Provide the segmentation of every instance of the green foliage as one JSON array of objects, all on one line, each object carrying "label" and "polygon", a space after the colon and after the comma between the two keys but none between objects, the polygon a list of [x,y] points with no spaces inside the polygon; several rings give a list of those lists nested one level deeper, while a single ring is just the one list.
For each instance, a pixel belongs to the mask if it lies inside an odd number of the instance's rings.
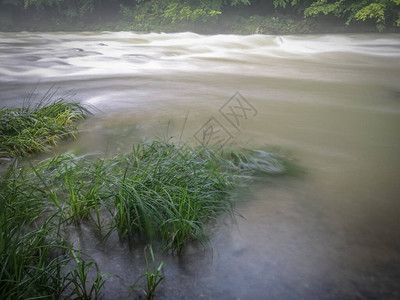
[{"label": "green foliage", "polygon": [[368,5],[357,11],[354,17],[357,20],[361,20],[365,21],[367,19],[375,19],[377,23],[384,22],[385,18],[385,5],[382,3],[372,3]]},{"label": "green foliage", "polygon": [[0,156],[9,156],[7,157],[24,156],[36,152],[45,151],[50,149],[63,139],[69,137],[75,137],[78,123],[88,115],[88,110],[78,103],[70,102],[61,99],[54,101],[50,101],[48,94],[38,105],[30,106],[28,102],[24,107],[11,109],[7,108],[0,109]]},{"label": "green foliage", "polygon": [[215,1],[209,0],[200,1],[192,0],[166,0],[162,1],[152,0],[147,1],[141,0],[137,0],[137,5],[133,7],[130,7],[122,5],[122,13],[125,17],[133,19],[136,22],[147,22],[159,24],[166,23],[171,23],[187,21],[192,22],[196,22],[200,21],[204,23],[211,20],[216,20],[218,15],[222,14],[221,10],[225,3],[226,2],[233,6],[240,5],[238,4],[250,5],[250,1],[246,0],[235,0],[229,1],[219,0]]},{"label": "green foliage", "polygon": [[63,244],[58,241],[49,241],[48,236],[52,229],[52,225],[48,222],[42,225],[31,228],[38,217],[46,211],[41,201],[36,202],[30,197],[20,197],[24,190],[21,185],[16,183],[16,180],[24,180],[21,178],[16,178],[10,174],[10,175],[0,179],[0,259],[1,263],[0,272],[0,299],[26,299],[34,295],[43,297],[51,295],[60,295],[65,288],[65,283],[60,275],[60,264],[65,263],[66,257],[60,256],[55,260],[51,260],[48,256],[49,252],[58,248],[62,248]]},{"label": "green foliage", "polygon": [[228,26],[230,32],[234,32],[240,34],[283,34],[306,33],[311,33],[315,25],[314,24],[314,20],[308,19],[303,19],[299,20],[295,18],[288,16],[280,14],[275,14],[271,16],[265,16],[255,15],[247,18],[238,16],[235,17],[233,21],[228,22],[227,24],[221,23],[226,26]]},{"label": "green foliage", "polygon": [[3,4],[13,4],[17,6],[22,6],[26,9],[32,7],[39,9],[43,9],[52,8],[56,10],[60,15],[70,18],[82,17],[92,13],[94,9],[107,2],[113,2],[114,0],[65,0],[3,0]]},{"label": "green foliage", "polygon": [[311,16],[321,14],[327,15],[329,14],[333,14],[338,17],[342,15],[344,9],[342,5],[343,1],[342,0],[335,2],[331,3],[326,0],[319,0],[321,1],[313,2],[304,12],[305,16]]},{"label": "green foliage", "polygon": [[196,150],[188,146],[181,146],[160,142],[151,143],[137,146],[132,154],[117,157],[112,160],[115,168],[112,172],[112,187],[110,198],[113,202],[115,209],[113,215],[115,226],[121,238],[135,236],[151,238],[158,237],[163,241],[167,249],[181,251],[186,243],[190,240],[204,241],[205,237],[204,230],[207,222],[223,212],[230,211],[231,205],[227,192],[232,187],[232,178],[220,169],[224,166],[213,153],[205,149]]},{"label": "green foliage", "polygon": [[[85,300],[98,299],[100,298],[100,292],[107,280],[108,273],[104,274],[98,266],[94,261],[86,260],[83,258],[82,253],[79,249],[77,250],[71,249],[71,254],[77,266],[71,268],[70,274],[70,281],[73,288],[70,295],[71,296],[77,297],[77,299]],[[95,280],[89,281],[89,273],[92,269],[95,272],[96,276]]]},{"label": "green foliage", "polygon": [[[79,251],[77,257],[76,252],[60,234],[62,226],[59,211],[53,212],[52,205],[35,192],[37,190],[30,178],[25,177],[25,173],[14,166],[6,175],[0,178],[0,259],[1,263],[0,272],[0,299],[61,299],[73,297],[81,297],[78,299],[90,299],[83,297],[88,295],[97,300],[108,274],[102,274],[96,263],[82,258]],[[96,278],[92,281],[88,280],[89,270],[96,270]],[[76,260],[76,266],[70,263]]]},{"label": "green foliage", "polygon": [[[164,264],[162,261],[157,268],[156,266],[155,257],[153,252],[152,245],[147,245],[144,250],[144,254],[146,263],[146,272],[141,275],[132,286],[131,289],[132,291],[135,290],[138,281],[144,277],[146,278],[147,290],[143,289],[147,299],[154,299],[155,292],[158,286],[164,278],[162,272]],[[147,249],[150,254],[152,269],[150,266],[149,260],[147,254]]]},{"label": "green foliage", "polygon": [[348,25],[353,21],[365,21],[369,19],[374,20],[377,24],[378,28],[384,28],[387,23],[399,23],[400,1],[398,0],[362,0],[358,1],[342,0],[336,1],[321,0],[313,2],[308,8],[304,10],[304,16],[316,16],[320,14],[329,15],[327,14],[332,14],[337,17],[347,18],[346,24]]},{"label": "green foliage", "polygon": [[[48,211],[54,213],[63,224],[77,223],[83,220],[92,220],[97,228],[101,231],[104,223],[111,224],[107,229],[106,237],[116,230],[121,240],[126,238],[157,239],[164,243],[165,249],[180,252],[189,241],[194,240],[201,242],[207,240],[206,225],[222,213],[232,211],[232,202],[229,195],[235,181],[237,172],[242,173],[284,174],[288,169],[284,163],[285,158],[258,151],[240,154],[221,155],[207,149],[155,141],[151,143],[136,146],[131,154],[121,155],[108,159],[91,160],[64,154],[25,169],[13,170],[14,179],[9,181],[10,189],[18,199],[31,199],[37,203],[44,203]],[[105,214],[111,217],[103,220]],[[26,211],[21,208],[20,213]]]},{"label": "green foliage", "polygon": [[136,146],[134,152],[128,155],[120,155],[108,160],[100,160],[93,161],[66,154],[58,156],[24,170],[17,171],[12,190],[21,198],[35,199],[39,203],[46,203],[63,223],[79,222],[83,219],[92,218],[101,230],[100,209],[110,212],[112,224],[109,234],[116,229],[121,239],[127,237],[160,238],[168,249],[180,251],[187,241],[194,239],[202,241],[205,237],[204,230],[206,223],[224,211],[230,211],[231,205],[227,192],[232,185],[232,179],[227,173],[220,170],[223,166],[218,157],[214,157],[212,152],[205,150],[196,150],[189,147],[158,142]]},{"label": "green foliage", "polygon": [[[84,157],[76,157],[70,154],[63,154],[30,166],[21,167],[14,163],[0,180],[0,284],[0,299],[59,299],[63,298],[98,299],[109,274],[102,273],[96,262],[86,258],[79,249],[73,249],[64,236],[66,226],[86,220],[101,230],[106,222],[108,231],[104,238],[117,231],[121,239],[138,237],[151,240],[156,238],[163,242],[166,250],[180,252],[189,241],[194,240],[202,242],[207,239],[206,228],[210,221],[214,221],[221,213],[231,213],[233,204],[230,191],[241,174],[248,178],[248,174],[284,174],[287,170],[283,157],[256,151],[223,154],[207,149],[156,141],[136,146],[132,153],[105,159],[92,160]],[[156,265],[152,248],[149,246],[150,260],[145,249],[147,290],[147,298],[152,298],[157,287],[163,279],[162,271],[163,263]],[[58,117],[61,105],[57,102],[49,105],[39,105],[11,111],[23,120],[26,116],[21,113],[26,111],[29,121],[33,111],[37,120],[41,115],[51,118]],[[4,131],[16,130],[14,125]]]},{"label": "green foliage", "polygon": [[275,8],[281,8],[288,9],[291,7],[296,7],[298,12],[300,12],[304,11],[304,9],[310,6],[313,1],[314,0],[301,0],[303,1],[295,0],[273,0],[273,4]]},{"label": "green foliage", "polygon": [[[287,4],[289,4],[289,1],[287,0],[274,0],[273,3],[273,4],[275,8],[280,7],[286,8]],[[292,3],[292,5],[295,5],[295,3]]]},{"label": "green foliage", "polygon": [[386,24],[390,24],[392,23],[398,26],[400,25],[400,0],[360,0],[356,1],[350,0],[319,0],[315,1],[279,0],[274,0],[275,7],[279,7],[286,8],[289,4],[292,6],[298,7],[305,17],[313,17],[321,15],[333,15],[339,18],[345,18],[347,26],[354,21],[359,21],[374,20],[376,23],[378,28],[383,29]]},{"label": "green foliage", "polygon": [[[313,19],[318,22],[328,15],[336,17],[338,21],[350,25],[354,23],[375,23],[379,31],[387,27],[392,28],[400,25],[400,0],[302,0],[268,0],[262,1],[238,0],[99,0],[0,0],[0,6],[6,6],[9,11],[14,12],[13,6],[27,11],[32,20],[32,24],[27,25],[30,30],[41,30],[41,25],[36,21],[45,17],[55,30],[65,30],[64,26],[71,30],[80,30],[82,25],[87,30],[127,30],[150,31],[179,31],[212,32],[218,25],[224,28],[218,32],[224,32],[226,27],[236,28],[235,20],[241,17],[251,17],[256,13],[263,17],[275,18],[277,14],[284,17],[294,19],[299,23],[297,32],[291,24],[288,29],[283,21],[279,30],[266,30],[266,32],[286,33],[291,32],[303,33],[308,31],[307,24],[298,19],[297,16],[302,16],[308,19]],[[3,17],[0,21],[0,26],[7,30],[12,27],[12,21]],[[245,27],[234,32],[249,32]],[[93,26],[93,20],[102,22]],[[277,23],[271,19],[267,23]],[[229,22],[229,15],[234,16]]]},{"label": "green foliage", "polygon": [[79,159],[69,154],[64,154],[55,157],[48,161],[43,162],[31,167],[28,173],[30,177],[30,185],[35,188],[33,193],[37,198],[44,199],[52,203],[64,222],[77,224],[86,219],[92,217],[99,231],[101,231],[101,223],[99,211],[101,199],[104,195],[104,182],[107,170],[102,159],[86,164]]}]

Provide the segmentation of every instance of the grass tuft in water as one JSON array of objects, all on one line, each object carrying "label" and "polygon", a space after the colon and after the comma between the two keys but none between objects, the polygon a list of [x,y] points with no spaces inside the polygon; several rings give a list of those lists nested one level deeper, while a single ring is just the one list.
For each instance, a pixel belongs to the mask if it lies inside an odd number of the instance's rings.
[{"label": "grass tuft in water", "polygon": [[26,102],[22,108],[0,108],[0,157],[13,157],[26,156],[32,153],[46,151],[57,145],[60,141],[66,138],[71,137],[75,138],[78,123],[87,117],[90,112],[80,104],[75,102],[68,102],[63,99],[51,101],[47,97],[34,106]]},{"label": "grass tuft in water", "polygon": [[288,156],[272,152],[261,150],[251,150],[245,149],[240,151],[233,151],[227,154],[227,158],[231,161],[234,167],[242,174],[246,174],[254,176],[278,176],[283,174],[288,175],[295,175],[303,173],[303,170],[295,163],[293,161],[286,158]]},{"label": "grass tuft in water", "polygon": [[[220,156],[205,148],[196,149],[186,145],[182,146],[156,141],[150,143],[137,145],[131,154],[118,155],[110,159],[102,159],[92,160],[76,157],[70,154],[63,154],[30,167],[14,170],[15,179],[13,190],[22,192],[21,197],[35,199],[40,203],[48,203],[44,206],[53,213],[57,213],[63,222],[77,224],[83,220],[93,220],[98,229],[102,231],[104,222],[113,225],[107,229],[109,234],[116,230],[121,240],[138,238],[150,240],[157,239],[164,243],[166,250],[181,251],[188,241],[195,240],[202,242],[206,240],[205,228],[208,222],[215,219],[220,213],[232,211],[232,204],[229,198],[229,191],[233,186],[234,177]],[[104,220],[104,212],[108,212],[109,218]]]},{"label": "grass tuft in water", "polygon": [[[71,293],[78,295],[76,291],[82,291],[91,288],[86,291],[96,299],[106,278],[101,273],[96,263],[80,260],[77,267],[70,270],[66,267],[76,259],[75,251],[61,234],[63,221],[60,211],[54,208],[54,204],[42,197],[45,193],[38,187],[34,185],[35,181],[25,175],[32,174],[14,166],[6,175],[0,178],[0,299],[58,299],[63,298],[69,293],[70,287],[75,286]],[[88,281],[86,277],[77,277],[78,271],[93,270],[97,271],[97,279],[92,282]]]},{"label": "grass tuft in water", "polygon": [[223,165],[211,151],[204,148],[196,149],[186,145],[182,146],[157,141],[137,146],[132,154],[119,156],[113,159],[111,163],[115,165],[113,176],[115,186],[112,197],[115,208],[113,216],[115,226],[121,238],[125,236],[137,236],[152,239],[156,237],[163,241],[167,249],[181,251],[188,240],[204,241],[206,237],[204,230],[207,223],[223,212],[230,212],[232,207],[228,194],[233,184],[233,177],[225,170]]},{"label": "grass tuft in water", "polygon": [[[11,165],[7,173],[0,177],[0,284],[0,299],[57,298],[68,296],[84,298],[98,297],[107,277],[94,261],[86,260],[79,250],[74,250],[65,237],[64,229],[72,224],[77,225],[82,222],[94,225],[105,238],[116,232],[121,240],[159,240],[167,251],[180,253],[189,241],[207,242],[207,226],[216,220],[219,215],[233,212],[233,200],[231,190],[250,173],[259,173],[272,175],[283,174],[288,171],[284,158],[259,151],[218,153],[206,148],[195,148],[188,145],[178,145],[166,142],[154,141],[135,146],[132,153],[120,155],[107,159],[99,158],[95,160],[66,153],[29,166]],[[148,269],[146,274],[149,284],[147,292],[150,296],[161,280],[160,271],[163,266],[156,268],[151,248],[149,248],[154,270]],[[94,275],[96,279],[89,281]]]},{"label": "grass tuft in water", "polygon": [[[107,273],[102,273],[96,262],[84,259],[81,251],[72,249],[71,253],[76,264],[75,267],[71,269],[70,276],[70,281],[73,288],[70,297],[74,296],[78,299],[86,300],[95,299],[99,299],[100,295],[100,292],[107,280],[107,277],[111,274]],[[89,278],[89,274],[92,270],[96,273],[96,278],[90,282]]]},{"label": "grass tuft in water", "polygon": [[[139,280],[143,278],[146,278],[147,289],[142,289],[148,299],[153,299],[157,288],[164,278],[164,276],[162,273],[164,265],[163,261],[157,267],[156,265],[154,253],[151,245],[147,245],[144,249],[144,254],[146,265],[146,272],[139,276],[135,282],[131,287],[131,291],[134,291]],[[151,260],[150,264],[147,252],[149,252]]]},{"label": "grass tuft in water", "polygon": [[[67,154],[62,154],[33,166],[14,172],[11,191],[28,201],[42,204],[50,213],[57,213],[63,223],[79,223],[83,220],[92,220],[97,228],[102,232],[104,223],[112,224],[107,230],[109,236],[115,230],[121,240],[128,239],[160,240],[167,250],[180,252],[188,242],[194,240],[201,242],[207,241],[206,226],[223,213],[231,213],[233,204],[230,191],[241,175],[250,172],[258,172],[275,175],[285,173],[286,169],[285,161],[282,157],[259,151],[224,154],[218,154],[207,148],[194,148],[187,145],[179,145],[158,141],[136,145],[130,154],[118,155],[112,158],[92,160]],[[110,217],[105,218],[105,211]]]},{"label": "grass tuft in water", "polygon": [[45,297],[49,295],[53,295],[60,296],[64,290],[65,285],[64,278],[61,274],[61,266],[69,259],[61,254],[53,259],[49,256],[50,252],[64,247],[62,240],[51,240],[48,238],[53,229],[51,222],[52,216],[50,216],[47,221],[38,226],[38,216],[46,210],[41,204],[37,202],[27,194],[22,194],[21,185],[17,184],[15,179],[22,180],[22,178],[12,178],[11,176],[7,178],[0,178],[0,259],[1,263],[0,272],[0,299],[25,299],[35,295]]}]

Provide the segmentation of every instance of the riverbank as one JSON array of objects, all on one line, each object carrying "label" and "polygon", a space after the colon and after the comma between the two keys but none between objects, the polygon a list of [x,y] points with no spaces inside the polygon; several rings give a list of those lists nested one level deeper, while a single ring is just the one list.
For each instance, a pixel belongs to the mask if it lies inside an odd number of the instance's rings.
[{"label": "riverbank", "polygon": [[[332,18],[327,18],[322,20],[308,19],[296,16],[290,16],[279,14],[274,14],[269,16],[254,15],[247,17],[238,15],[234,16],[221,17],[216,21],[208,23],[190,23],[186,22],[166,23],[162,24],[149,22],[132,22],[122,18],[122,19],[94,21],[92,20],[88,21],[54,20],[41,21],[39,24],[36,19],[26,19],[22,22],[16,22],[12,20],[0,22],[0,31],[7,32],[16,32],[20,31],[37,32],[53,32],[64,31],[68,32],[91,31],[133,31],[146,33],[147,32],[163,32],[167,33],[186,32],[192,32],[200,34],[241,34],[245,35],[258,34],[278,35],[289,34],[317,34],[340,33],[374,33],[378,31],[374,24],[358,24],[350,26],[345,25]],[[381,31],[384,33],[389,33],[400,32],[400,28],[392,27]]]},{"label": "riverbank", "polygon": [[387,33],[400,32],[399,21],[396,17],[396,11],[400,9],[396,3],[391,12],[388,7],[381,7],[381,11],[366,13],[364,17],[361,13],[365,10],[362,6],[350,9],[345,5],[336,12],[320,8],[312,10],[312,7],[283,5],[281,1],[272,1],[268,3],[255,3],[243,4],[249,1],[239,1],[240,5],[214,4],[215,10],[192,4],[183,4],[173,0],[155,4],[150,0],[143,3],[129,6],[124,4],[112,3],[99,5],[90,9],[85,8],[63,6],[62,0],[60,6],[43,3],[35,5],[31,4],[24,7],[16,5],[2,5],[0,15],[0,31],[9,32],[27,31],[31,32],[56,31],[125,31],[148,32],[192,32],[202,34],[314,34],[331,33],[364,33],[383,32]]}]

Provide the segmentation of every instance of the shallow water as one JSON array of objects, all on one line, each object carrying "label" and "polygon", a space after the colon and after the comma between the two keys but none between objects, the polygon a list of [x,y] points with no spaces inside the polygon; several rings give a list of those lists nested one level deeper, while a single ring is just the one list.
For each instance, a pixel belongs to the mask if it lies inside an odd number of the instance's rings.
[{"label": "shallow water", "polygon": [[[62,147],[58,151],[73,149],[82,153],[110,153],[129,150],[133,142],[151,139],[156,136],[194,143],[214,143],[214,140],[204,140],[204,124],[220,129],[217,146],[263,148],[267,145],[277,146],[306,168],[306,175],[298,178],[284,178],[273,180],[256,179],[237,207],[238,217],[215,230],[213,239],[206,247],[191,245],[181,257],[157,255],[165,264],[165,280],[159,290],[159,298],[254,299],[399,299],[400,292],[400,35],[371,35],[245,36],[225,35],[205,36],[189,33],[171,34],[89,33],[0,33],[0,105],[19,106],[36,84],[35,94],[43,95],[53,84],[59,96],[73,96],[73,100],[98,107],[97,117],[85,124],[79,141]],[[74,238],[96,258],[105,271],[112,271],[122,277],[124,281],[114,278],[108,283],[105,298],[126,297],[131,284],[144,269],[143,244],[132,248],[112,241],[101,246],[83,225]]]}]

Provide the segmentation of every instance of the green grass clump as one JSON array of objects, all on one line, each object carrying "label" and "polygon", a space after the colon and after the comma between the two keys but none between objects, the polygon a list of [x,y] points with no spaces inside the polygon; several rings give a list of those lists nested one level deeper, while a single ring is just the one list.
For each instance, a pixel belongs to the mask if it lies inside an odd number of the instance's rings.
[{"label": "green grass clump", "polygon": [[232,151],[229,155],[229,159],[233,164],[239,170],[241,174],[246,174],[254,176],[278,176],[283,174],[288,175],[294,175],[302,173],[303,170],[295,163],[291,160],[287,159],[284,155],[272,152],[261,150],[245,150],[238,151]]},{"label": "green grass clump", "polygon": [[[165,250],[179,253],[189,241],[207,241],[207,226],[223,213],[233,213],[232,188],[251,175],[265,174],[274,175],[287,173],[289,165],[283,157],[260,151],[247,151],[224,153],[217,153],[207,148],[197,148],[158,141],[136,145],[131,153],[117,155],[111,158],[98,158],[78,157],[68,153],[28,166],[11,165],[7,173],[0,178],[0,299],[57,298],[77,297],[81,299],[98,298],[107,277],[95,262],[85,259],[79,250],[75,250],[65,236],[65,228],[84,222],[106,238],[115,232],[123,241],[137,239],[161,242]],[[153,253],[150,247],[153,263],[153,270],[147,269],[148,295],[152,295],[162,278],[160,272],[162,265],[155,269]]]},{"label": "green grass clump", "polygon": [[[142,289],[145,294],[147,299],[154,299],[155,294],[156,290],[159,285],[164,279],[163,270],[164,264],[162,261],[157,268],[154,254],[151,243],[144,248],[144,254],[146,265],[146,272],[139,276],[135,282],[131,287],[131,291],[134,291],[139,280],[146,277],[146,283],[147,287],[146,289]],[[150,255],[151,261],[149,264],[149,259],[147,253],[148,251]]]},{"label": "green grass clump", "polygon": [[[58,295],[62,292],[61,276],[56,275],[61,271],[57,267],[57,263],[47,259],[48,251],[56,246],[54,243],[46,241],[46,237],[49,232],[49,228],[47,223],[36,227],[34,223],[38,215],[42,213],[43,207],[27,195],[27,197],[21,197],[21,185],[16,183],[12,178],[2,178],[0,186],[0,257],[1,264],[0,271],[0,299],[25,299],[33,295],[38,295],[42,296],[51,294]],[[60,260],[64,260],[61,256]]]},{"label": "green grass clump", "polygon": [[45,99],[34,106],[26,105],[21,108],[4,108],[0,109],[0,157],[12,157],[25,156],[37,152],[46,151],[57,145],[59,141],[68,137],[74,137],[77,132],[77,124],[89,114],[89,111],[80,104],[75,102],[68,102],[62,99],[51,102]]},{"label": "green grass clump", "polygon": [[[64,222],[77,224],[83,220],[92,220],[98,229],[102,231],[104,222],[112,225],[107,230],[109,235],[116,229],[121,240],[126,238],[157,239],[161,240],[168,250],[180,251],[189,240],[203,241],[206,236],[205,232],[206,224],[223,212],[231,212],[232,204],[228,196],[233,183],[233,175],[222,157],[204,148],[197,149],[186,145],[182,146],[156,141],[136,146],[131,154],[118,155],[113,158],[92,160],[67,154],[60,155],[19,172],[19,183],[24,186],[21,190],[29,191],[26,196],[47,202],[53,214],[57,212]],[[106,220],[104,214],[109,216]]]},{"label": "green grass clump", "polygon": [[168,249],[180,251],[189,240],[203,241],[206,237],[204,230],[207,223],[223,212],[230,212],[232,204],[228,196],[228,191],[232,188],[233,178],[226,168],[221,157],[210,150],[203,148],[197,149],[186,145],[182,146],[160,142],[151,142],[153,143],[136,146],[132,154],[119,156],[111,160],[111,164],[115,165],[112,177],[114,186],[111,197],[115,209],[113,215],[114,223],[120,237],[129,236],[137,236],[150,238],[157,237],[163,241]]},{"label": "green grass clump", "polygon": [[[68,241],[62,236],[63,220],[59,211],[54,209],[53,204],[48,202],[40,188],[35,186],[35,180],[24,176],[31,174],[17,168],[10,168],[9,172],[0,179],[0,299],[53,299],[68,298],[79,296],[83,299],[91,299],[83,296],[90,295],[97,299],[101,288],[104,284],[106,274],[102,274],[95,262],[76,256],[76,252]],[[93,282],[88,279],[89,271],[97,277]]]},{"label": "green grass clump", "polygon": [[19,171],[12,190],[25,199],[36,199],[37,203],[42,203],[50,213],[57,214],[64,224],[77,224],[83,220],[92,221],[96,228],[107,236],[116,231],[120,239],[129,239],[160,240],[168,250],[180,252],[188,241],[195,240],[201,242],[207,240],[206,227],[222,213],[231,213],[233,203],[229,193],[241,175],[258,174],[276,175],[285,173],[288,169],[283,157],[261,151],[233,152],[228,155],[218,153],[206,148],[196,148],[186,145],[179,145],[158,141],[137,145],[132,153],[117,155],[113,158],[93,160],[68,154],[63,154],[30,167]]},{"label": "green grass clump", "polygon": [[101,226],[99,211],[102,199],[109,197],[107,193],[106,177],[107,168],[104,164],[104,160],[99,159],[95,161],[77,157],[67,154],[58,155],[20,172],[29,178],[26,184],[30,185],[30,189],[36,198],[42,201],[47,201],[53,212],[57,212],[64,222],[77,224],[86,219],[93,216],[93,211],[96,223],[101,230]]}]

